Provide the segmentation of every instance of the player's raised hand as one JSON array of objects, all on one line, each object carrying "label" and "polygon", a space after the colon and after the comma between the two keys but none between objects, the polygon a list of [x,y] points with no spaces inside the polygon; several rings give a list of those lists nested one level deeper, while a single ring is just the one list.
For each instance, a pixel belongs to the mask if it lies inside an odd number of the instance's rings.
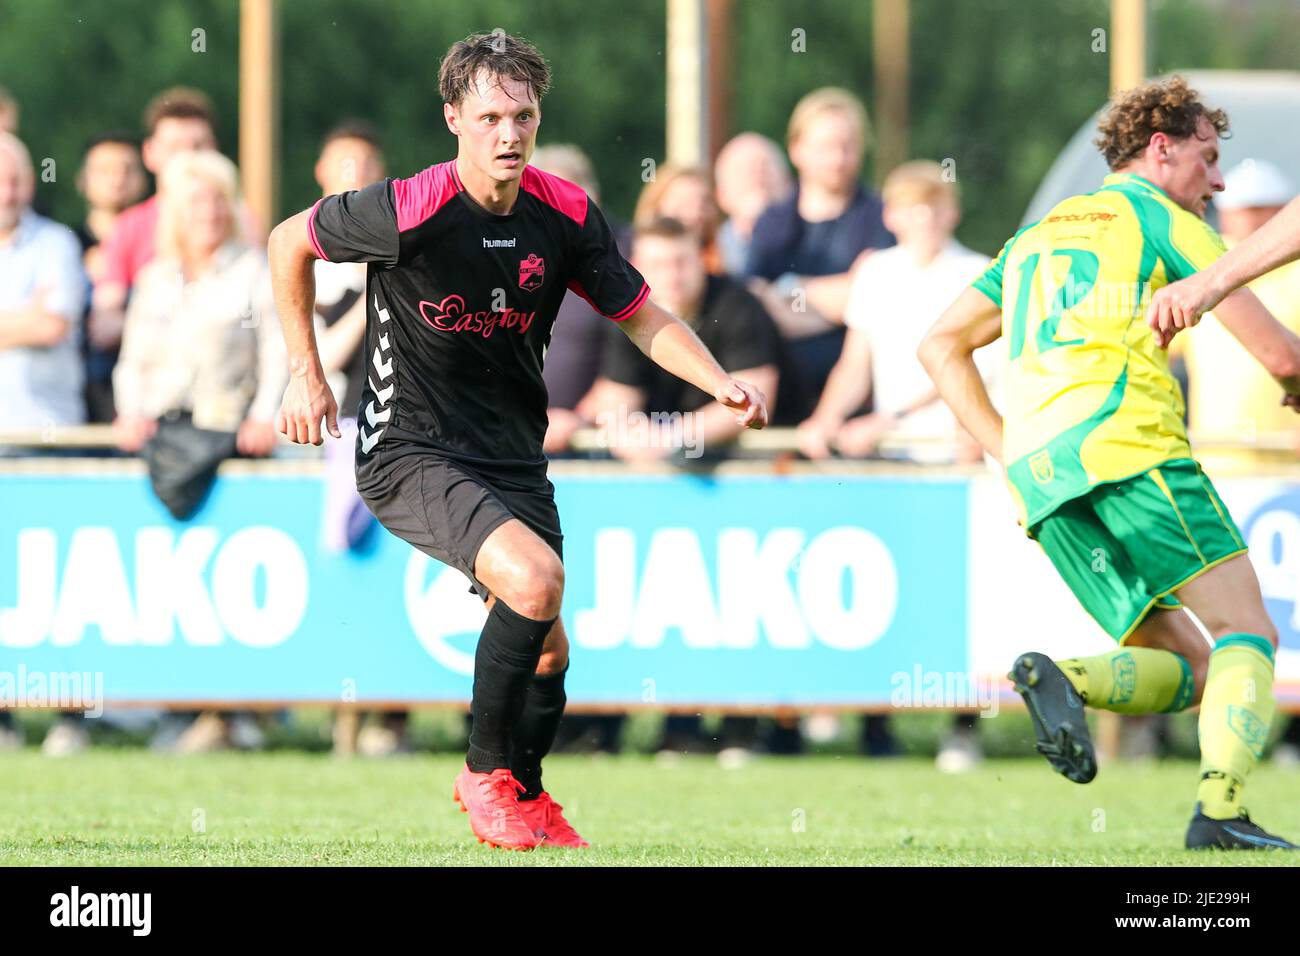
[{"label": "player's raised hand", "polygon": [[1196,325],[1204,313],[1217,305],[1222,296],[1216,293],[1207,273],[1201,272],[1157,290],[1148,306],[1147,321],[1160,348],[1166,348],[1178,332]]},{"label": "player's raised hand", "polygon": [[720,404],[741,413],[736,418],[737,422],[743,426],[756,429],[765,427],[768,422],[768,414],[765,397],[757,387],[735,379],[731,379],[718,388],[713,395]]},{"label": "player's raised hand", "polygon": [[324,417],[329,434],[336,438],[342,437],[337,425],[337,405],[320,367],[301,369],[295,366],[291,371],[290,378],[276,422],[276,430],[287,437],[289,441],[299,444],[310,443],[316,445],[322,444],[321,421]]}]

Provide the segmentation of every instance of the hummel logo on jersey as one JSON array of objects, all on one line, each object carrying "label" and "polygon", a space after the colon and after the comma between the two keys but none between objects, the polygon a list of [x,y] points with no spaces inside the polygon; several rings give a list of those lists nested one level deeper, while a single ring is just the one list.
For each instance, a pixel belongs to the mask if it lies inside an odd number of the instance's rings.
[{"label": "hummel logo on jersey", "polygon": [[444,332],[463,332],[478,333],[488,339],[497,328],[514,329],[523,335],[530,328],[536,312],[524,312],[510,308],[500,311],[466,311],[464,298],[452,293],[438,303],[423,300],[418,304],[424,321],[432,328]]},{"label": "hummel logo on jersey", "polygon": [[[381,332],[378,345],[372,355],[372,367],[383,387],[377,385],[374,377],[368,377],[367,381],[371,392],[376,400],[368,402],[364,412],[365,422],[358,422],[358,433],[362,454],[370,454],[386,428],[378,426],[389,421],[393,410],[386,406],[394,391],[394,385],[387,381],[393,376],[393,361],[388,355],[390,344],[387,332]],[[390,320],[390,314],[386,308],[381,308],[376,294],[375,306],[381,327]],[[366,422],[375,431],[367,433]]]},{"label": "hummel logo on jersey", "polygon": [[486,237],[482,239],[483,248],[515,248],[517,240],[515,238],[505,239],[490,239]]}]

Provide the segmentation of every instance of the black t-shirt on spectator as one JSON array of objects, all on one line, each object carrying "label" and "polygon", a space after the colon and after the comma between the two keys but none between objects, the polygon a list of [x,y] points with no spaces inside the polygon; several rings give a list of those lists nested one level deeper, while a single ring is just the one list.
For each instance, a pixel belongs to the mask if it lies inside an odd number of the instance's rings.
[{"label": "black t-shirt on spectator", "polygon": [[[849,270],[861,251],[893,246],[896,240],[883,224],[881,200],[873,193],[859,186],[845,211],[833,220],[807,222],[798,213],[798,192],[766,209],[755,225],[746,271],[748,275],[772,281],[787,273],[810,277],[841,274]],[[799,423],[814,411],[832,369],[841,353],[846,330],[841,326],[822,333],[785,341],[781,365],[781,391],[773,416],[773,424],[790,426]]]},{"label": "black t-shirt on spectator", "polygon": [[896,238],[884,227],[882,202],[875,194],[859,186],[845,211],[834,219],[816,223],[807,222],[798,214],[798,189],[789,197],[769,207],[755,223],[746,274],[771,281],[786,273],[812,277],[841,274],[849,270],[860,253],[869,248],[881,249],[894,246]]},{"label": "black t-shirt on spectator", "polygon": [[[557,315],[543,373],[548,392],[548,407],[572,410],[588,392],[599,373],[606,332],[611,330],[609,322],[579,295],[571,292],[565,296]],[[628,230],[612,220],[610,225],[620,249],[626,256],[630,238]]]},{"label": "black t-shirt on spectator", "polygon": [[[82,319],[80,349],[85,371],[85,385],[84,390],[88,423],[111,423],[116,416],[111,376],[119,354],[119,347],[101,348],[91,344],[88,328],[92,304],[89,298]],[[86,253],[102,244],[90,229],[89,222],[84,222],[72,228],[81,246],[84,264]]]},{"label": "black t-shirt on spectator", "polygon": [[[361,407],[363,386],[367,375],[367,367],[365,343],[363,339],[353,351],[341,370],[346,378],[346,390],[339,403],[339,416],[344,417],[356,417],[363,414]],[[327,328],[333,326],[348,313],[361,295],[360,291],[350,289],[345,291],[337,301],[326,305],[317,302],[317,310]]]},{"label": "black t-shirt on spectator", "polygon": [[[778,362],[779,338],[775,324],[761,303],[741,285],[729,278],[709,275],[694,331],[724,369],[732,373]],[[655,412],[683,412],[699,410],[714,401],[713,397],[656,365],[617,329],[607,329],[608,338],[601,374],[612,381],[643,390],[645,398],[644,410]]]},{"label": "black t-shirt on spectator", "polygon": [[358,425],[358,459],[384,459],[414,452],[431,452],[482,470],[545,470],[542,443],[547,424],[547,395],[541,372],[555,317],[567,288],[574,290],[610,319],[627,319],[644,303],[650,291],[639,273],[624,259],[602,214],[579,186],[526,166],[517,200],[510,214],[497,215],[482,207],[465,192],[452,161],[433,166],[408,179],[389,180],[319,201],[309,216],[309,230],[317,255],[331,261],[367,261],[367,373]]}]

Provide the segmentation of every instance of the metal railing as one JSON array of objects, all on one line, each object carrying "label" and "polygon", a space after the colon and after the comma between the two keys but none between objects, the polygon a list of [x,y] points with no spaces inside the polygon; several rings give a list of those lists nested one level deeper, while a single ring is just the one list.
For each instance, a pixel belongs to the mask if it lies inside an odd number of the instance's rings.
[{"label": "metal railing", "polygon": [[[0,430],[0,448],[41,450],[53,449],[101,451],[118,447],[110,425],[60,426],[37,429]],[[1293,431],[1270,431],[1255,433],[1220,433],[1192,431],[1190,435],[1193,447],[1197,452],[1248,452],[1270,457],[1285,456],[1300,462],[1300,427]],[[798,454],[797,429],[786,427],[744,431],[735,441],[736,450],[747,456]],[[883,453],[899,453],[911,448],[941,449],[954,446],[950,440],[893,433],[885,436],[880,445]],[[608,441],[600,429],[589,428],[576,431],[570,444],[573,452],[596,453],[608,448]],[[308,456],[321,452],[319,448],[294,444],[282,439],[277,455],[292,451]]]}]

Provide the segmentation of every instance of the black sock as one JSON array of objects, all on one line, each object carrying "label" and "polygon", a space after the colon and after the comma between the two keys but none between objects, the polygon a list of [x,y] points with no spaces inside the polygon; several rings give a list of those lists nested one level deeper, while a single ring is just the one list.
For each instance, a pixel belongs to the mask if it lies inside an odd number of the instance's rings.
[{"label": "black sock", "polygon": [[543,792],[541,762],[553,745],[567,700],[564,688],[565,670],[557,674],[533,677],[527,688],[524,707],[511,735],[511,770],[516,779],[527,788],[518,796],[520,800],[534,799]]},{"label": "black sock", "polygon": [[520,616],[498,598],[489,614],[476,648],[471,714],[473,719],[466,764],[473,773],[488,773],[499,768],[509,767],[510,735],[524,705],[527,688],[541,655],[545,638],[555,620],[539,621]]}]

